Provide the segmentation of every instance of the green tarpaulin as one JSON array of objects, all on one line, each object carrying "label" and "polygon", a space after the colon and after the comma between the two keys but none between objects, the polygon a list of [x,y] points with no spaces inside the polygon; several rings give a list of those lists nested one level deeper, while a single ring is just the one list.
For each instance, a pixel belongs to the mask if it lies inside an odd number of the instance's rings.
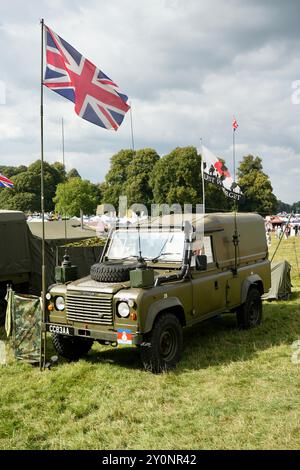
[{"label": "green tarpaulin", "polygon": [[288,300],[291,293],[291,280],[290,275],[291,265],[285,260],[271,263],[271,287],[268,293],[264,294],[262,298],[264,300]]}]

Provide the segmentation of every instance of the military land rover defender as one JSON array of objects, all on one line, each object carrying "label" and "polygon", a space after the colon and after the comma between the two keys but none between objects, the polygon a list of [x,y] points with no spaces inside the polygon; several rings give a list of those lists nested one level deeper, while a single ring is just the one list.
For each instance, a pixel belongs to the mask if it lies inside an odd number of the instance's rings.
[{"label": "military land rover defender", "polygon": [[159,223],[114,229],[109,237],[99,262],[92,266],[89,277],[74,280],[74,273],[68,263],[58,268],[58,283],[50,287],[46,295],[46,320],[44,328],[51,333],[55,347],[59,354],[70,359],[77,359],[88,353],[94,341],[107,345],[135,345],[139,347],[143,364],[146,369],[156,373],[174,367],[180,359],[183,345],[183,329],[214,316],[228,312],[236,312],[238,328],[247,329],[260,324],[262,317],[262,294],[270,289],[270,266],[263,219],[257,214],[214,213],[204,215],[204,226],[201,237],[197,237],[197,215],[193,216],[190,222],[174,215],[170,226],[170,217],[161,217]]}]

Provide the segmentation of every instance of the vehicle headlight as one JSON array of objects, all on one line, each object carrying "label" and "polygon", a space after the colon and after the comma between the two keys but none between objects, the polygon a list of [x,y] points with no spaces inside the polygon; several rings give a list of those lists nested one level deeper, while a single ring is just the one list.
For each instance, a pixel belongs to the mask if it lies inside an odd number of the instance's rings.
[{"label": "vehicle headlight", "polygon": [[59,296],[55,298],[55,306],[56,310],[62,311],[63,309],[64,311],[65,305],[65,301],[64,297],[60,296]]},{"label": "vehicle headlight", "polygon": [[118,313],[121,317],[125,318],[129,316],[130,310],[129,305],[125,302],[120,302],[118,305]]}]

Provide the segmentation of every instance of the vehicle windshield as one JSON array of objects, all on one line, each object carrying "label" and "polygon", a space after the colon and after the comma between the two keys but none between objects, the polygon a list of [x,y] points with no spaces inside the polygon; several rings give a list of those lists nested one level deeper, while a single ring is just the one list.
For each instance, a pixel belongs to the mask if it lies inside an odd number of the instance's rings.
[{"label": "vehicle windshield", "polygon": [[[164,261],[165,262],[181,262],[183,257],[184,243],[184,231],[178,231],[167,232],[159,231],[146,231],[140,230],[140,238],[142,257],[146,260],[150,260],[154,262]],[[138,230],[116,230],[113,234],[107,254],[107,258],[110,260],[117,260],[138,257],[139,255],[139,239]]]}]

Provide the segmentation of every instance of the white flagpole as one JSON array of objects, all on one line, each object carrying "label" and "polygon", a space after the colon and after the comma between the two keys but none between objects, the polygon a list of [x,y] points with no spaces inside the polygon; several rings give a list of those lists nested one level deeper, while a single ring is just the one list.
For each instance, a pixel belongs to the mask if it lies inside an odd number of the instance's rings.
[{"label": "white flagpole", "polygon": [[202,138],[200,138],[200,142],[201,156],[201,166],[202,184],[202,190],[203,208],[203,218],[205,214],[205,189],[204,174],[203,149]]},{"label": "white flagpole", "polygon": [[130,118],[131,132],[132,148],[133,152],[135,150],[134,143],[133,125],[132,114],[132,104],[130,101]]}]

